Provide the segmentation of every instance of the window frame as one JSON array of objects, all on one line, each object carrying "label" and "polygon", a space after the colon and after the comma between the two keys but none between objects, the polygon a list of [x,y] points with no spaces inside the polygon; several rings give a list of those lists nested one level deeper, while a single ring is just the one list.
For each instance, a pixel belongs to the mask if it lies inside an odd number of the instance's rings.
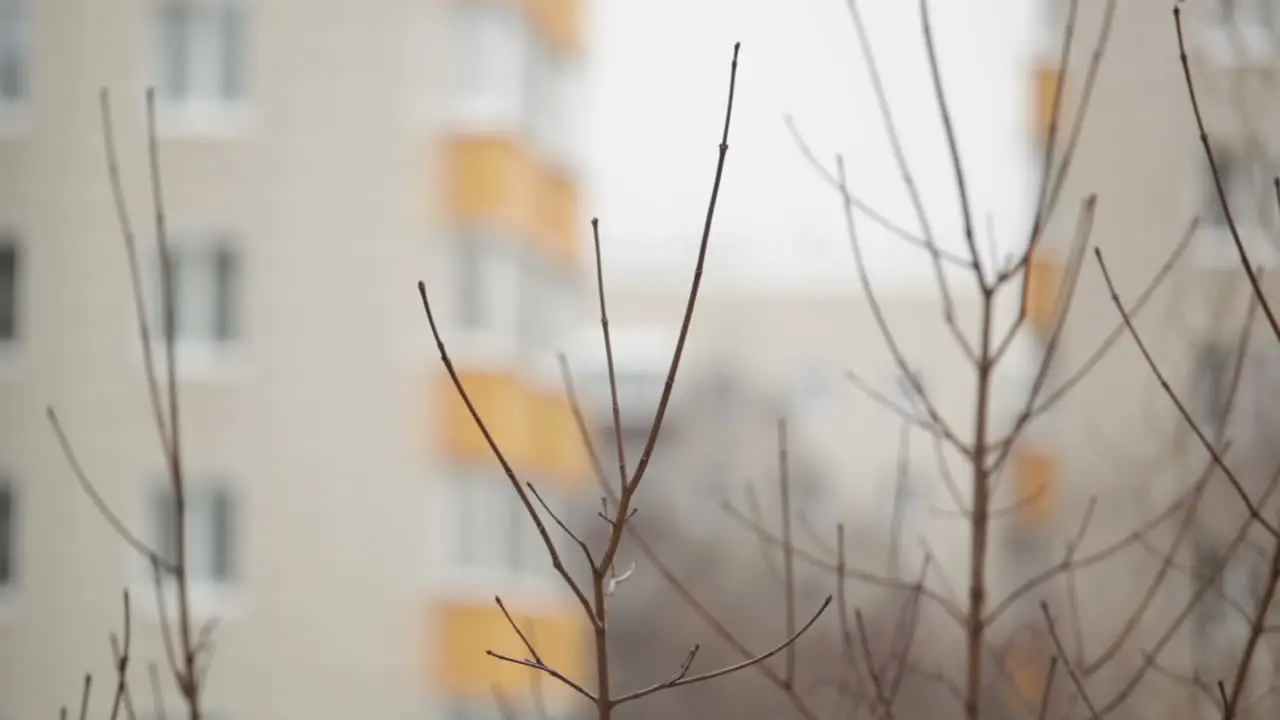
[{"label": "window frame", "polygon": [[[238,587],[243,577],[242,556],[236,536],[242,524],[242,504],[233,482],[212,475],[185,486],[187,538],[188,583],[194,586],[228,589]],[[146,485],[144,504],[145,523],[149,547],[173,563],[176,543],[172,483],[166,475]],[[222,541],[218,543],[214,505],[220,501],[225,502]],[[223,555],[221,563],[216,559],[219,554]],[[216,569],[219,564],[223,566],[220,572]],[[223,546],[220,554],[218,545]]]},{"label": "window frame", "polygon": [[[150,76],[156,89],[157,117],[160,133],[173,136],[215,136],[234,137],[242,135],[249,129],[253,102],[253,42],[251,5],[243,0],[151,0],[150,34],[146,64],[151,68]],[[219,76],[215,83],[220,89],[214,92],[190,91],[194,71],[190,69],[192,21],[188,19],[184,32],[184,44],[187,69],[183,72],[182,83],[189,89],[175,95],[168,90],[167,76],[169,69],[167,45],[170,41],[166,28],[165,12],[174,7],[183,7],[188,11],[221,12],[224,16],[220,23],[234,22],[230,26],[223,24],[216,30],[220,37],[213,45],[217,56],[210,64],[217,66],[206,73]],[[235,85],[234,89],[227,89],[228,84]]]},{"label": "window frame", "polygon": [[0,538],[0,548],[7,554],[0,562],[4,562],[5,574],[0,575],[0,603],[7,600],[9,596],[17,591],[21,578],[21,518],[22,498],[13,475],[8,472],[0,471],[0,496],[4,501],[0,505],[3,510],[3,519],[0,530],[5,536]]},{"label": "window frame", "polygon": [[1210,431],[1216,433],[1221,425],[1228,419],[1226,413],[1230,406],[1231,379],[1237,360],[1235,352],[1221,343],[1209,342],[1201,344],[1197,347],[1193,358],[1192,381],[1196,399],[1197,412],[1209,426]]},{"label": "window frame", "polygon": [[521,304],[525,280],[524,255],[526,250],[519,241],[508,233],[479,227],[462,230],[455,234],[449,260],[450,303],[448,316],[460,339],[460,356],[472,355],[467,360],[489,359],[501,365],[520,356],[523,314]]},{"label": "window frame", "polygon": [[[6,49],[12,50],[17,59],[17,93],[13,98],[3,94],[3,84],[0,84],[0,117],[23,112],[31,105],[33,92],[33,70],[34,58],[32,38],[33,32],[33,24],[30,3],[25,0],[0,0],[0,58],[4,58]],[[13,37],[15,41],[13,48],[6,48],[2,41],[7,38],[3,30],[10,25],[5,18],[12,21]],[[5,66],[0,62],[0,70]]]},{"label": "window frame", "polygon": [[449,34],[451,55],[448,96],[455,111],[457,123],[468,128],[519,133],[525,129],[529,89],[528,59],[534,36],[534,28],[529,12],[523,5],[499,0],[470,0],[453,3],[450,24],[454,31]]},{"label": "window frame", "polygon": [[[24,280],[26,264],[26,254],[24,245],[18,232],[8,228],[0,227],[0,255],[11,254],[13,259],[12,266],[12,277],[9,286],[9,298],[0,297],[0,307],[4,302],[9,302],[12,328],[8,337],[3,332],[3,324],[0,324],[0,352],[18,345],[23,341],[24,319]],[[1,290],[4,284],[0,284]]]},{"label": "window frame", "polygon": [[[171,233],[167,249],[174,271],[175,330],[174,345],[179,357],[179,371],[184,365],[202,368],[229,360],[247,343],[247,314],[245,310],[248,287],[244,245],[239,236],[231,231],[216,230],[203,232]],[[142,283],[144,307],[152,351],[157,362],[164,363],[166,358],[161,255],[157,248],[143,256]],[[192,286],[207,288],[213,297],[192,300],[186,294]],[[219,280],[218,262],[230,261],[230,274]],[[202,303],[210,317],[197,317]],[[135,325],[132,335],[136,338],[136,318],[131,308],[130,319]],[[199,266],[191,264],[194,258],[199,260]],[[195,274],[194,267],[199,267],[199,275]]]},{"label": "window frame", "polygon": [[[435,481],[437,492],[432,494],[437,562],[442,571],[439,576],[448,592],[474,593],[490,598],[496,588],[519,591],[532,596],[555,596],[562,592],[557,572],[551,563],[537,528],[508,479],[499,468],[472,466],[454,466]],[[544,500],[560,515],[564,492],[553,483],[534,483]],[[555,533],[554,524],[531,493],[530,499],[538,509],[549,532]]]}]

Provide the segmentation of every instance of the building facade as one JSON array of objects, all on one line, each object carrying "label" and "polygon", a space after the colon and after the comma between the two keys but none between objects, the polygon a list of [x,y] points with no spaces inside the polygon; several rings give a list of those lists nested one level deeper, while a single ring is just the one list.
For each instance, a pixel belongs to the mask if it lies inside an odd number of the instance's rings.
[{"label": "building facade", "polygon": [[[492,596],[500,593],[549,661],[580,677],[584,628],[490,452],[441,367],[414,286],[425,278],[462,381],[515,469],[554,503],[569,503],[587,486],[576,431],[551,360],[560,332],[573,323],[583,251],[574,89],[585,59],[584,3],[579,0],[521,0],[250,2],[239,0],[3,0],[0,17],[0,718],[42,717],[78,702],[83,672],[94,673],[94,704],[104,703],[112,674],[108,632],[122,632],[121,589],[132,596],[133,696],[139,715],[156,715],[145,666],[158,663],[169,713],[179,706],[160,643],[159,602],[146,568],[80,491],[46,419],[45,406],[55,407],[79,460],[105,500],[133,531],[164,553],[173,547],[164,463],[149,407],[126,258],[107,174],[98,105],[99,89],[110,89],[124,190],[139,237],[144,293],[154,320],[158,272],[147,169],[143,88],[153,85],[175,287],[176,351],[184,455],[191,493],[189,548],[194,619],[217,622],[204,702],[209,717],[478,717],[496,713],[492,691],[501,687],[520,708],[530,689],[529,674],[485,656],[486,649],[524,656]],[[566,697],[548,684],[546,702],[558,708]]]},{"label": "building facade", "polygon": [[[1046,388],[1061,387],[1117,330],[1124,334],[1070,394],[1029,431],[1026,442],[1040,449],[1043,475],[1060,489],[1041,529],[1059,545],[1074,532],[1091,497],[1097,507],[1084,552],[1114,541],[1165,509],[1203,474],[1210,458],[1121,323],[1098,264],[1089,252],[1068,309],[1063,301],[1068,259],[1084,198],[1097,194],[1097,210],[1090,243],[1100,249],[1121,300],[1131,308],[1186,239],[1186,249],[1132,319],[1157,368],[1208,438],[1232,442],[1229,464],[1257,500],[1278,461],[1273,450],[1276,339],[1259,316],[1241,368],[1240,389],[1229,418],[1224,416],[1251,294],[1189,98],[1172,3],[1142,3],[1081,0],[1071,57],[1065,68],[1058,60],[1071,2],[1044,1],[1032,65],[1030,155],[1039,169],[1051,132],[1055,98],[1061,97],[1053,171],[1057,172],[1072,126],[1080,114],[1097,38],[1108,35],[1100,71],[1055,217],[1049,221],[1027,280],[1029,335],[1044,352],[1054,329],[1063,324]],[[1255,267],[1273,265],[1280,231],[1273,179],[1279,171],[1275,69],[1280,61],[1280,23],[1274,3],[1191,0],[1178,4],[1191,76],[1232,219]],[[1253,609],[1257,596],[1256,540],[1250,540],[1158,658],[1167,667],[1219,678],[1238,660],[1245,623],[1221,610],[1233,601]],[[1153,530],[1151,542],[1079,576],[1097,612],[1086,617],[1086,638],[1093,647],[1105,647],[1136,608],[1175,538],[1176,520]],[[1221,474],[1210,478],[1191,535],[1174,554],[1197,577],[1210,570],[1248,514]],[[1142,668],[1142,655],[1187,605],[1197,581],[1183,573],[1166,580],[1145,621],[1124,645],[1114,665],[1119,678]],[[1193,708],[1200,700],[1175,693],[1172,702],[1158,711]],[[1148,677],[1146,687],[1163,686],[1161,677]]]}]

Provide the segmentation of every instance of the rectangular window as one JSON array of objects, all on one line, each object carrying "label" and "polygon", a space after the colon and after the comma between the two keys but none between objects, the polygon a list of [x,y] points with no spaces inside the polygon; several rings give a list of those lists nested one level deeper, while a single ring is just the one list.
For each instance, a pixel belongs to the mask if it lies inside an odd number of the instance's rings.
[{"label": "rectangular window", "polygon": [[[1230,208],[1231,215],[1239,228],[1243,229],[1271,223],[1276,217],[1276,205],[1273,187],[1276,164],[1266,157],[1228,147],[1215,149],[1215,162]],[[1226,227],[1226,216],[1212,171],[1206,160],[1204,164],[1203,192],[1204,196],[1203,221],[1210,227]]]},{"label": "rectangular window", "polygon": [[[206,242],[174,243],[170,245],[171,289],[174,306],[174,338],[180,342],[193,341],[219,343],[230,343],[239,339],[239,301],[241,290],[240,259],[230,240],[215,240]],[[149,286],[150,331],[156,340],[165,338],[165,320],[162,263],[158,251],[153,257],[153,266]]]},{"label": "rectangular window", "polygon": [[524,507],[508,479],[500,472],[492,473],[475,471],[460,473],[450,481],[452,530],[448,541],[451,546],[450,556],[456,569],[463,570],[496,571],[511,573],[519,572],[523,568],[524,543],[527,537],[522,524],[531,522],[525,516]]},{"label": "rectangular window", "polygon": [[1225,421],[1228,408],[1231,378],[1234,369],[1233,352],[1215,342],[1200,346],[1195,358],[1194,376],[1195,392],[1198,402],[1200,415],[1208,425],[1205,429],[1210,435],[1218,431]]},{"label": "rectangular window", "polygon": [[239,3],[232,0],[161,0],[158,12],[158,95],[163,101],[175,104],[198,103],[232,103],[245,100],[247,93],[245,73],[246,40],[245,35],[245,13]]},{"label": "rectangular window", "polygon": [[458,106],[466,118],[510,125],[519,128],[524,116],[528,78],[528,49],[530,33],[524,11],[517,4],[493,0],[455,3],[457,24],[453,39],[454,89]]},{"label": "rectangular window", "polygon": [[455,271],[452,275],[456,300],[456,318],[461,328],[470,332],[488,335],[514,342],[520,321],[521,269],[519,263],[519,248],[506,238],[481,232],[465,232],[459,238],[455,247]]},{"label": "rectangular window", "polygon": [[0,343],[16,341],[19,333],[19,304],[20,300],[19,279],[19,255],[17,243],[13,237],[0,234]]},{"label": "rectangular window", "polygon": [[530,46],[527,63],[526,97],[525,106],[526,117],[525,126],[535,146],[557,164],[572,165],[574,161],[573,153],[580,141],[576,133],[575,120],[578,116],[577,65],[572,58],[541,43],[533,42]]},{"label": "rectangular window", "polygon": [[0,107],[21,104],[27,100],[29,92],[29,32],[28,15],[24,3],[17,0],[0,0]]},{"label": "rectangular window", "polygon": [[520,277],[520,285],[521,289],[519,301],[520,324],[520,345],[527,350],[536,352],[550,347],[549,335],[550,327],[555,320],[548,316],[553,312],[551,296],[555,293],[556,289],[545,263],[535,256],[528,255],[525,259]]},{"label": "rectangular window", "polygon": [[1213,21],[1222,25],[1235,25],[1246,28],[1251,27],[1258,27],[1273,30],[1279,13],[1274,0],[1213,0],[1210,4]]},{"label": "rectangular window", "polygon": [[16,538],[16,513],[17,509],[16,494],[11,483],[0,477],[0,590],[14,585],[16,580],[17,545]]},{"label": "rectangular window", "polygon": [[[231,489],[223,485],[192,486],[186,492],[188,579],[198,582],[229,583],[235,579],[235,540],[237,507]],[[171,562],[176,561],[178,548],[176,514],[173,490],[166,480],[152,491],[149,500],[153,548]]]}]

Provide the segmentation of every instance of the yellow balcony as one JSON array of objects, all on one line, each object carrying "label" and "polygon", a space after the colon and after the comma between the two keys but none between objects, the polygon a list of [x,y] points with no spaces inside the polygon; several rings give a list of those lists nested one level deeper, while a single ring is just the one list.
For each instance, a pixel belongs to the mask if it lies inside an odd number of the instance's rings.
[{"label": "yellow balcony", "polygon": [[[439,644],[433,649],[430,673],[435,684],[451,695],[489,697],[495,687],[509,697],[528,696],[534,670],[494,658],[485,653],[489,651],[524,660],[529,654],[520,639],[496,605],[483,606],[450,604],[438,607],[436,611]],[[588,629],[576,605],[566,605],[563,610],[534,613],[515,612],[511,605],[513,619],[531,640],[544,662],[581,684],[590,682],[587,658],[590,640]],[[571,691],[556,681],[542,677],[542,688],[548,699],[558,699]]]},{"label": "yellow balcony", "polygon": [[1055,259],[1047,256],[1043,248],[1037,247],[1028,262],[1024,279],[1024,297],[1026,308],[1026,320],[1041,336],[1047,336],[1053,331],[1058,320],[1060,298],[1062,289],[1063,271],[1062,264]]},{"label": "yellow balcony", "polygon": [[589,460],[568,398],[559,392],[539,396],[536,401],[537,411],[531,429],[534,434],[535,467],[539,477],[558,484],[576,485],[586,480],[589,470]]},{"label": "yellow balcony", "polygon": [[1037,525],[1050,519],[1058,504],[1060,485],[1060,474],[1057,458],[1045,449],[1024,444],[1015,450],[1013,458],[1013,468],[1015,475],[1017,517],[1026,525]]},{"label": "yellow balcony", "polygon": [[460,224],[482,223],[502,229],[521,237],[534,237],[538,232],[539,174],[535,162],[517,138],[461,136],[450,139],[444,155],[448,173],[445,180],[447,191],[447,208],[452,220]]},{"label": "yellow balcony", "polygon": [[[1062,78],[1061,69],[1047,64],[1036,68],[1034,72],[1034,100],[1035,104],[1034,129],[1037,139],[1043,142],[1047,142],[1055,111],[1055,101]],[[1065,112],[1059,111],[1058,132],[1061,138],[1065,117]],[[1067,107],[1066,98],[1062,97],[1063,111]]]},{"label": "yellow balcony", "polygon": [[[462,383],[483,421],[506,458],[516,470],[527,467],[536,461],[534,437],[530,431],[533,399],[516,374],[482,371],[460,372]],[[436,390],[442,409],[443,454],[449,459],[464,462],[497,463],[480,429],[447,374],[440,372]]]},{"label": "yellow balcony", "polygon": [[1041,636],[1024,628],[1014,634],[1006,646],[1005,667],[1012,684],[1008,698],[1010,710],[1019,715],[1035,711],[1039,706],[1044,693],[1050,655],[1043,643]]},{"label": "yellow balcony", "polygon": [[528,0],[533,20],[540,34],[551,47],[558,51],[575,54],[583,48],[583,0]]},{"label": "yellow balcony", "polygon": [[571,179],[558,171],[548,170],[543,173],[538,189],[539,227],[539,242],[545,249],[546,254],[564,267],[577,267],[583,258],[584,240],[585,231],[579,217],[579,194],[577,184]]}]

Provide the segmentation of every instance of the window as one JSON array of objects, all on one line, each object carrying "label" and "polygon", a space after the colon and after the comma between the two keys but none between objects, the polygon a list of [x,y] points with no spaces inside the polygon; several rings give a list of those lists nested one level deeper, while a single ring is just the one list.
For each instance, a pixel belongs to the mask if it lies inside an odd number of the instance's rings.
[{"label": "window", "polygon": [[1274,0],[1212,0],[1211,7],[1213,21],[1225,25],[1255,26],[1271,29],[1275,28],[1275,23],[1280,15],[1280,11],[1275,6]]},{"label": "window", "polygon": [[[177,342],[231,343],[240,338],[238,301],[241,290],[239,257],[229,240],[217,239],[209,242],[171,243],[169,254],[172,268],[171,287],[174,304],[174,337]],[[158,251],[154,257],[149,287],[150,332],[158,341],[165,338],[165,322],[162,265]]]},{"label": "window", "polygon": [[895,376],[895,389],[901,400],[901,407],[918,418],[923,418],[927,417],[926,393],[928,392],[922,372],[914,368],[908,368],[909,374],[900,369]]},{"label": "window", "polygon": [[522,291],[519,300],[520,324],[520,336],[522,346],[534,352],[549,351],[559,351],[562,338],[567,329],[576,326],[582,302],[579,292],[579,277],[537,256],[527,256],[520,279]]},{"label": "window", "polygon": [[234,0],[161,0],[158,10],[158,96],[164,102],[177,105],[204,104],[225,104],[243,101],[246,97],[245,59],[246,53],[245,21],[243,8]]},{"label": "window", "polygon": [[[529,578],[549,576],[555,572],[537,528],[507,477],[500,470],[490,471],[464,470],[448,481],[448,498],[445,509],[446,549],[452,569],[461,572],[498,573]],[[547,483],[535,483],[543,500],[564,520],[568,509],[556,487]],[[557,525],[531,493],[530,498],[553,537],[559,541]]]},{"label": "window", "polygon": [[527,63],[526,108],[526,128],[536,147],[554,161],[561,164],[572,164],[573,152],[580,140],[575,133],[574,120],[578,116],[576,63],[571,58],[537,41],[530,43]]},{"label": "window", "polygon": [[548,334],[550,330],[549,305],[548,295],[555,292],[554,284],[549,281],[547,267],[541,259],[531,255],[527,257],[520,278],[521,291],[519,300],[520,326],[520,343],[524,348],[535,351],[549,347]]},{"label": "window", "polygon": [[12,237],[0,234],[0,343],[11,342],[18,338],[19,326],[19,255],[16,241]]},{"label": "window", "polygon": [[454,41],[455,91],[458,105],[463,115],[470,121],[497,122],[519,128],[524,119],[528,78],[529,32],[526,17],[517,4],[492,0],[478,0],[455,3],[457,15],[457,32],[453,34]]},{"label": "window", "polygon": [[0,477],[0,590],[11,587],[15,584],[16,578],[17,549],[16,516],[17,507],[16,494],[11,483]]},{"label": "window", "polygon": [[[520,539],[520,568],[523,574],[533,578],[545,578],[553,581],[559,577],[536,525],[519,499],[515,497]],[[534,481],[538,494],[555,515],[568,524],[572,522],[571,509],[567,497],[552,483],[541,483]],[[530,499],[552,539],[560,546],[570,539],[561,529],[535,496],[530,492]],[[508,488],[508,492],[514,497],[516,493]]]},{"label": "window", "polygon": [[491,335],[514,342],[521,319],[520,299],[521,281],[518,248],[504,238],[479,232],[469,232],[460,237],[455,250],[456,270],[453,274],[457,301],[456,311],[458,324],[467,331]]},{"label": "window", "polygon": [[1205,587],[1209,588],[1202,597],[1194,613],[1193,628],[1197,634],[1203,634],[1226,616],[1226,604],[1223,592],[1224,584],[1220,569],[1225,560],[1218,548],[1204,541],[1197,541],[1193,548],[1193,554],[1191,580],[1193,593]]},{"label": "window", "polygon": [[29,29],[27,13],[23,3],[16,0],[0,0],[0,107],[23,104],[28,98],[29,86]]},{"label": "window", "polygon": [[449,513],[453,526],[449,541],[451,559],[457,569],[517,572],[522,565],[523,524],[528,523],[523,506],[507,478],[499,472],[490,473],[475,471],[461,473],[451,481],[452,507]]},{"label": "window", "polygon": [[[186,493],[188,578],[193,582],[230,583],[235,579],[235,540],[236,505],[230,488],[222,485],[189,486]],[[151,520],[152,546],[158,554],[172,562],[177,558],[177,534],[176,509],[172,488],[166,479],[150,493],[148,510]]]},{"label": "window", "polygon": [[[1275,202],[1272,186],[1276,165],[1270,159],[1224,147],[1215,151],[1215,164],[1230,207],[1232,217],[1241,227],[1255,225],[1267,218],[1273,218],[1275,213]],[[1204,191],[1204,207],[1202,213],[1205,221],[1212,226],[1225,226],[1226,217],[1211,168],[1205,161],[1203,181]]]},{"label": "window", "polygon": [[1230,385],[1234,368],[1234,353],[1221,345],[1214,343],[1209,343],[1200,347],[1195,357],[1194,380],[1195,391],[1201,416],[1208,425],[1205,430],[1211,434],[1217,431],[1226,420],[1226,415],[1229,405]]}]

